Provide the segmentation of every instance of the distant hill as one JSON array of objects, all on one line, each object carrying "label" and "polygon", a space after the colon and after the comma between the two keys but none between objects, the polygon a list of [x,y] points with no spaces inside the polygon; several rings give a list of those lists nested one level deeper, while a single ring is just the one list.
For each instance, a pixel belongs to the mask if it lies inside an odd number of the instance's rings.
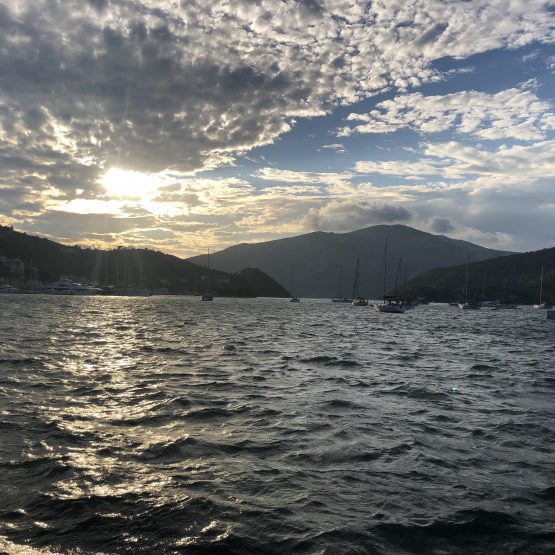
[{"label": "distant hill", "polygon": [[[506,256],[469,264],[469,297],[475,299],[502,300],[504,292],[506,302],[522,304],[533,304],[538,302],[541,268],[544,267],[543,290],[543,300],[555,302],[555,247],[541,250]],[[466,265],[453,266],[455,267],[440,268],[420,274],[408,282],[407,289],[413,292],[418,291],[421,296],[440,302],[457,301],[465,281]]]},{"label": "distant hill", "polygon": [[[485,248],[468,242],[426,233],[403,225],[379,225],[348,233],[333,233],[317,232],[289,238],[253,244],[241,244],[210,255],[211,266],[227,272],[236,272],[248,267],[257,267],[275,279],[294,294],[304,297],[319,297],[326,298],[351,295],[356,258],[360,257],[360,278],[362,294],[378,299],[383,293],[383,254],[386,237],[388,241],[388,287],[393,287],[399,259],[401,255],[409,278],[436,267],[460,264],[466,261],[467,254],[474,261],[496,257],[508,253]],[[192,262],[201,263],[206,260],[206,256],[191,257]]]},{"label": "distant hill", "polygon": [[15,231],[9,227],[0,226],[0,255],[23,260],[27,266],[34,265],[38,268],[38,279],[44,282],[56,280],[63,274],[78,280],[96,282],[102,284],[116,284],[155,289],[166,288],[172,293],[182,293],[201,294],[209,289],[216,296],[240,296],[244,297],[265,296],[286,297],[290,295],[280,284],[258,269],[246,268],[237,273],[227,273],[213,269],[208,269],[174,256],[147,249],[121,248],[110,250],[101,250],[64,245],[50,240]]}]

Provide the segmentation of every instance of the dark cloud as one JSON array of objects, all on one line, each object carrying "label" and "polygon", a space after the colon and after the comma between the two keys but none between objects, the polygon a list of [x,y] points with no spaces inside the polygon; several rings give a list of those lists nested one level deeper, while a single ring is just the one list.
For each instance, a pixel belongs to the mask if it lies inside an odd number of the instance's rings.
[{"label": "dark cloud", "polygon": [[311,209],[308,214],[308,221],[311,229],[344,231],[347,230],[352,230],[380,223],[393,223],[406,222],[410,221],[413,217],[412,213],[404,207],[387,204],[380,204],[362,201],[358,202],[344,201],[346,202],[332,202],[318,209]]},{"label": "dark cloud", "polygon": [[437,217],[432,218],[430,222],[430,229],[435,232],[440,233],[448,233],[452,232],[456,229],[448,218],[436,216]]}]

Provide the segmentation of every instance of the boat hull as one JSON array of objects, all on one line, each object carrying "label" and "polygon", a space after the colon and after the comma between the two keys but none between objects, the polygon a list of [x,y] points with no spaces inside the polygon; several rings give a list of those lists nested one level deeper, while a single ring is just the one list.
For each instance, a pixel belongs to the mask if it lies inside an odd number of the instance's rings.
[{"label": "boat hull", "polygon": [[375,305],[376,310],[383,313],[386,313],[401,314],[406,312],[406,310],[403,306],[399,305],[387,304],[377,304],[379,305]]},{"label": "boat hull", "polygon": [[458,307],[461,309],[466,310],[478,310],[481,308],[480,305],[469,303],[459,303]]}]

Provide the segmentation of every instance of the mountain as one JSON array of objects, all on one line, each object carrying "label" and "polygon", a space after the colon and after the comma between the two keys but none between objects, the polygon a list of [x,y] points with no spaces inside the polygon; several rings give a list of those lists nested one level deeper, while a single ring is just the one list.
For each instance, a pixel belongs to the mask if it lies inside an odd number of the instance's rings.
[{"label": "mountain", "polygon": [[[544,268],[543,289],[543,300],[555,302],[555,248],[510,255],[469,264],[469,298],[474,299],[502,300],[505,292],[505,302],[524,304],[538,303],[539,298],[540,276],[542,267]],[[417,291],[421,295],[439,302],[449,302],[459,300],[460,291],[464,285],[466,273],[466,264],[452,267],[435,269],[419,275],[407,283],[407,291]]]},{"label": "mountain", "polygon": [[[489,249],[467,242],[427,233],[402,225],[378,225],[348,233],[336,233],[316,232],[289,238],[253,244],[240,244],[215,253],[210,258],[212,267],[229,272],[235,272],[247,267],[258,267],[272,277],[297,296],[326,298],[351,295],[356,258],[360,256],[360,281],[362,294],[375,298],[381,297],[383,293],[383,254],[386,237],[388,241],[388,288],[393,287],[400,255],[407,268],[407,276],[411,277],[436,267],[460,264],[466,261],[467,254],[471,260],[482,260],[499,256],[508,253]],[[194,262],[200,262],[204,256],[190,258]]]},{"label": "mountain", "polygon": [[[217,296],[238,296],[245,297],[262,296],[289,297],[289,293],[277,282],[260,270],[252,268],[246,268],[237,273],[227,273],[213,269],[208,269],[177,257],[147,249],[125,248],[121,247],[111,250],[102,250],[63,245],[50,240],[15,231],[10,227],[0,226],[0,256],[22,259],[27,269],[26,279],[30,279],[29,268],[35,267],[33,278],[46,282],[57,280],[62,274],[81,281],[88,281],[104,284],[116,284],[153,289],[166,288],[171,293],[183,293],[200,294],[208,290]],[[7,268],[0,263],[0,277],[10,277]]]}]

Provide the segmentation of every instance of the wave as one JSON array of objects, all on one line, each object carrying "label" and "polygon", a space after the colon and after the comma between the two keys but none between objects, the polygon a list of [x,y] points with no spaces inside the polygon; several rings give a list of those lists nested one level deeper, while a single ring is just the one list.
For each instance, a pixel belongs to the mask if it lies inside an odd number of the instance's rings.
[{"label": "wave", "polygon": [[333,400],[322,402],[320,405],[321,408],[331,410],[358,410],[364,407],[351,401],[343,399],[331,399]]},{"label": "wave", "polygon": [[445,392],[441,391],[432,391],[424,387],[408,385],[401,385],[391,389],[380,391],[380,393],[390,395],[398,395],[404,397],[421,400],[427,400],[436,401],[449,399],[451,396]]},{"label": "wave", "polygon": [[361,365],[357,362],[352,360],[346,359],[340,359],[334,356],[320,355],[306,358],[300,358],[299,361],[303,363],[310,364],[314,363],[329,366],[338,366],[347,368],[350,367],[360,367]]},{"label": "wave", "polygon": [[[509,547],[514,547],[514,535],[525,537],[519,528],[520,522],[513,516],[503,512],[477,508],[458,511],[450,516],[435,520],[428,524],[379,523],[372,528],[391,545],[409,552],[428,553],[458,552],[465,553],[492,553],[492,546],[496,545],[494,552],[513,552]],[[505,549],[500,547],[504,545]]]}]

